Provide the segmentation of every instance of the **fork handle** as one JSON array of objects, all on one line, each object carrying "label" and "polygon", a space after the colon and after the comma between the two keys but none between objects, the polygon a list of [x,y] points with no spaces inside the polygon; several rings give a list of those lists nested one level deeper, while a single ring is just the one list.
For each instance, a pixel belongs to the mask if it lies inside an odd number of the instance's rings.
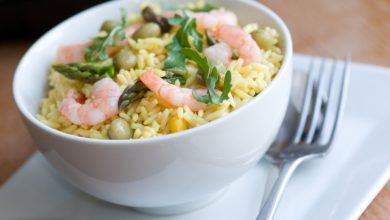
[{"label": "fork handle", "polygon": [[257,220],[271,220],[273,219],[276,212],[277,207],[288,182],[293,173],[296,168],[302,161],[301,159],[294,159],[296,160],[291,160],[285,161],[280,164],[280,172],[278,177],[265,203],[256,219]]}]

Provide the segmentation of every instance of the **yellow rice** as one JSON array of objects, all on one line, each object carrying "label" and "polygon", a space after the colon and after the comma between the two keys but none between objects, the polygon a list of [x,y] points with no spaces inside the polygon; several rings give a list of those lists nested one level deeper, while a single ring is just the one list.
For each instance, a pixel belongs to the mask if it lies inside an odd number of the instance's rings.
[{"label": "yellow rice", "polygon": [[[147,92],[144,98],[131,104],[115,117],[97,125],[93,126],[82,126],[73,124],[66,118],[59,113],[58,109],[61,102],[66,93],[69,89],[73,89],[84,94],[88,97],[91,91],[92,85],[71,80],[54,71],[49,72],[48,81],[50,86],[47,97],[43,99],[40,111],[37,116],[40,121],[53,128],[74,135],[90,138],[107,139],[107,131],[112,120],[119,117],[127,121],[130,125],[132,132],[132,138],[136,139],[154,137],[171,133],[169,126],[169,120],[174,117],[185,120],[188,129],[199,126],[222,117],[235,110],[249,101],[266,88],[279,70],[283,56],[280,48],[276,46],[266,51],[262,50],[263,59],[261,63],[254,63],[244,66],[243,59],[233,60],[227,68],[232,72],[232,87],[229,99],[218,105],[210,105],[204,110],[193,112],[187,107],[169,108],[161,105],[152,92]],[[167,56],[167,52],[164,46],[170,42],[173,34],[166,34],[161,38],[149,38],[136,41],[129,39],[128,43],[129,47],[133,50],[137,58],[137,64],[135,68],[128,71],[122,70],[118,73],[114,79],[122,89],[129,85],[133,85],[140,75],[151,68],[158,76],[164,76],[163,63]],[[186,66],[189,71],[189,77],[187,81],[187,86],[196,82],[197,67],[189,61]],[[256,24],[249,24],[244,27],[245,31],[250,32],[259,28]],[[263,28],[268,32],[276,39],[279,37],[277,31],[269,27]],[[219,86],[223,86],[224,71],[221,71],[220,76]]]}]

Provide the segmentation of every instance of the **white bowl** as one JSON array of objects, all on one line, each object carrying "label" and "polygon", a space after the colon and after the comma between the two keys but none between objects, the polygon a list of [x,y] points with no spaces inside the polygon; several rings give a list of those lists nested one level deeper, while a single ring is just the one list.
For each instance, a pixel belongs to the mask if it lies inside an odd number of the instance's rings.
[{"label": "white bowl", "polygon": [[58,46],[65,43],[83,42],[95,34],[103,20],[110,18],[118,19],[120,7],[124,7],[130,12],[139,10],[139,1],[128,0],[108,2],[79,13],[55,27],[38,40],[27,52],[17,68],[13,84],[14,98],[29,131],[36,142],[39,149],[47,159],[67,180],[80,189],[94,196],[113,203],[145,209],[152,212],[161,212],[182,211],[195,205],[203,204],[206,198],[210,198],[228,186],[258,162],[272,142],[280,126],[287,107],[290,90],[292,71],[292,45],[290,33],[282,20],[268,8],[254,1],[233,0],[219,1],[218,3],[235,12],[241,24],[256,22],[261,26],[268,25],[278,30],[281,35],[281,44],[284,54],[284,60],[279,72],[268,88],[251,101],[237,110],[222,118],[207,124],[178,133],[153,138],[138,140],[102,140],[82,138],[63,133],[47,126],[36,119],[42,97],[46,96],[47,75]]}]

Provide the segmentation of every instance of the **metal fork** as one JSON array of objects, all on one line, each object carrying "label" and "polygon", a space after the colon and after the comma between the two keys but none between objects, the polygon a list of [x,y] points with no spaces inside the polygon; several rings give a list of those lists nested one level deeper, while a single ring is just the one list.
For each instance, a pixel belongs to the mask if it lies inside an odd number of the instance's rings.
[{"label": "metal fork", "polygon": [[331,70],[326,72],[327,60],[322,57],[319,72],[316,71],[314,57],[309,65],[309,74],[306,83],[305,93],[299,120],[295,133],[286,144],[284,148],[280,148],[280,146],[273,145],[267,153],[267,158],[279,165],[280,170],[279,175],[269,195],[256,220],[269,220],[273,219],[279,202],[288,182],[294,171],[301,162],[309,159],[326,156],[334,139],[335,134],[342,110],[344,105],[350,65],[350,56],[347,55],[343,64],[341,74],[338,70],[338,64],[335,58],[330,63]]}]

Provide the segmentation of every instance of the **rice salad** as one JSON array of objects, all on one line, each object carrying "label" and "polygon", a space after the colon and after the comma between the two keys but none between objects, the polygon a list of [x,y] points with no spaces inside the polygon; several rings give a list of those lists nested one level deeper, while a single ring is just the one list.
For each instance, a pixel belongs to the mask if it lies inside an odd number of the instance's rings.
[{"label": "rice salad", "polygon": [[56,58],[48,75],[48,95],[43,99],[37,118],[45,124],[60,131],[81,137],[101,139],[137,139],[154,137],[190,129],[218,119],[239,108],[264,90],[276,75],[283,59],[283,54],[279,44],[279,33],[271,27],[260,27],[254,23],[246,24],[240,28],[234,13],[218,6],[203,2],[197,2],[178,6],[174,9],[164,10],[157,4],[143,3],[139,13],[128,14],[123,9],[121,19],[117,21],[105,21],[97,35],[85,43],[65,45],[59,47]]}]

